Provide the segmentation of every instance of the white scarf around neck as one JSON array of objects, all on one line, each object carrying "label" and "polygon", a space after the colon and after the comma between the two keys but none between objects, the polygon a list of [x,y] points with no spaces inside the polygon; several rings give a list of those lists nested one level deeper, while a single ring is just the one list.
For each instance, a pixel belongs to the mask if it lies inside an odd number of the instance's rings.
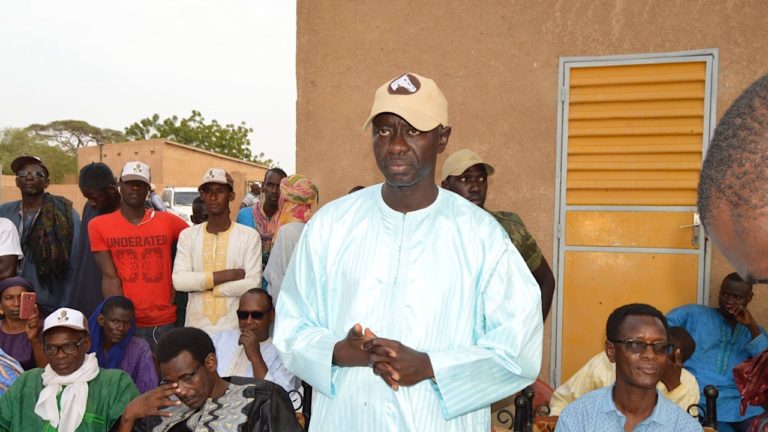
[{"label": "white scarf around neck", "polygon": [[[95,353],[87,354],[81,367],[71,374],[61,377],[51,368],[50,364],[45,367],[42,377],[44,387],[39,396],[34,412],[43,419],[49,421],[52,426],[57,428],[59,432],[74,432],[81,422],[85,413],[89,390],[88,382],[94,379],[99,373],[99,368]],[[62,386],[66,386],[61,397],[61,413],[58,411],[57,396],[61,390]]]}]

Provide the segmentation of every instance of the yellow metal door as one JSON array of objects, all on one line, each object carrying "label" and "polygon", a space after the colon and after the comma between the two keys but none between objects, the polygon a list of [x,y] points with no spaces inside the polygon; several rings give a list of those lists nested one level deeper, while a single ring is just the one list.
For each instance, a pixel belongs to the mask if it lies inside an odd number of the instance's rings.
[{"label": "yellow metal door", "polygon": [[562,103],[560,107],[557,248],[558,291],[557,336],[553,376],[563,382],[604,346],[606,320],[611,311],[620,305],[637,302],[652,304],[663,312],[681,304],[703,302],[706,290],[707,254],[695,219],[696,189],[703,154],[713,122],[712,94],[715,53],[697,53],[658,57],[561,60]]}]

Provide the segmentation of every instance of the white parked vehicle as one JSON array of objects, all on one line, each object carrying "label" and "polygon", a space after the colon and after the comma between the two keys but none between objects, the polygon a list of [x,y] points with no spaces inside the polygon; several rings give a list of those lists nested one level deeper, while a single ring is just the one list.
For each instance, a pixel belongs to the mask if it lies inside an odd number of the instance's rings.
[{"label": "white parked vehicle", "polygon": [[165,205],[167,210],[168,211],[173,213],[185,220],[188,224],[192,225],[191,219],[192,211],[192,204],[194,199],[199,196],[198,188],[193,187],[177,187],[169,186],[164,189],[161,195],[161,198]]}]

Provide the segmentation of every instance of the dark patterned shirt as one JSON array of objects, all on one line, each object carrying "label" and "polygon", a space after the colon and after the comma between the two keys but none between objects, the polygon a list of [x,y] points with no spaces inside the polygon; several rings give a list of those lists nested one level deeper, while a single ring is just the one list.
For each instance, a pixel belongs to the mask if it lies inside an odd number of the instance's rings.
[{"label": "dark patterned shirt", "polygon": [[277,385],[267,381],[239,377],[223,378],[230,383],[224,395],[214,399],[208,399],[202,407],[193,411],[183,404],[166,408],[173,414],[169,417],[152,417],[146,418],[136,424],[134,431],[159,432],[201,432],[205,431],[226,432],[252,432],[268,430],[272,431],[301,432],[302,430],[297,422],[292,403],[283,389]]},{"label": "dark patterned shirt", "polygon": [[502,226],[507,233],[512,243],[517,249],[529,268],[533,272],[541,265],[542,255],[541,251],[535,240],[526,228],[521,218],[516,213],[501,211],[488,211]]}]

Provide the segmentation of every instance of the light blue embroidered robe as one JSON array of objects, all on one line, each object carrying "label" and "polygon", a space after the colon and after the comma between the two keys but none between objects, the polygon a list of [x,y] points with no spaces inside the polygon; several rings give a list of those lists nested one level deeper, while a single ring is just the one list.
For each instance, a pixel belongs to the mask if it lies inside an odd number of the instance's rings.
[{"label": "light blue embroidered robe", "polygon": [[[274,341],[287,368],[314,387],[315,395],[311,421],[311,431],[483,431],[490,430],[490,404],[531,384],[539,373],[542,351],[542,322],[539,287],[501,226],[485,211],[455,194],[441,189],[435,202],[426,208],[405,214],[392,210],[382,201],[380,184],[329,203],[318,212],[307,225],[291,260],[278,302]],[[436,377],[393,392],[369,367],[339,367],[332,365],[333,347],[356,322],[371,329],[377,336],[397,340],[414,349],[428,353]]]}]

